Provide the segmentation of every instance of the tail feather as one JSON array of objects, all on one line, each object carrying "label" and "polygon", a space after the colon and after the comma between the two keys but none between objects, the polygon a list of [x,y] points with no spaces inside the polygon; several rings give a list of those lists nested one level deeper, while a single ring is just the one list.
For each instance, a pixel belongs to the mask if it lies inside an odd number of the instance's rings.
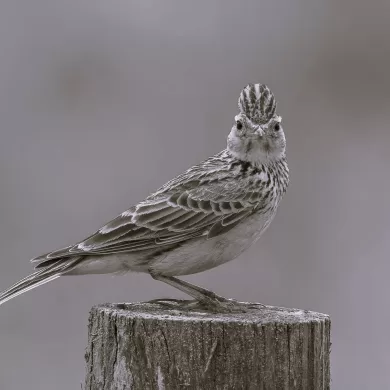
[{"label": "tail feather", "polygon": [[40,269],[36,272],[28,276],[16,283],[8,289],[1,293],[0,294],[0,305],[21,294],[42,285],[47,283],[59,277],[74,268],[81,261],[82,257],[78,256],[79,257],[60,259],[54,263],[50,263],[47,267]]}]

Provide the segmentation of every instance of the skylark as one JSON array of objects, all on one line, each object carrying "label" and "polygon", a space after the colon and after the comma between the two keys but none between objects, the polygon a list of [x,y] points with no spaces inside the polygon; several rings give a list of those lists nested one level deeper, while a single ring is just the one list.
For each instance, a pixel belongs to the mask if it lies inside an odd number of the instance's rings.
[{"label": "skylark", "polygon": [[268,87],[260,84],[250,84],[242,90],[238,101],[239,113],[235,117],[227,142],[227,148],[174,178],[142,201],[124,212],[90,236],[74,245],[31,259],[37,271],[0,294],[0,304],[36,287],[64,275],[102,274],[132,271],[149,273],[154,279],[164,282],[190,295],[195,299],[194,303],[186,303],[187,307],[201,307],[216,311],[245,310],[246,304],[219,296],[212,292],[177,278],[177,276],[193,274],[207,270],[234,259],[259,239],[272,220],[289,183],[289,173],[285,153],[286,143],[280,117],[276,113],[276,101]]}]

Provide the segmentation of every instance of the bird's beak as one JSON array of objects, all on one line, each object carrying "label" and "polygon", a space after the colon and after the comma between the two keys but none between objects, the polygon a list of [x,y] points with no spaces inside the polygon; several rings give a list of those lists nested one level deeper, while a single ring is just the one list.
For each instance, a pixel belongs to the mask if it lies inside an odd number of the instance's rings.
[{"label": "bird's beak", "polygon": [[262,138],[265,134],[264,130],[259,126],[255,132],[256,135],[260,138]]}]

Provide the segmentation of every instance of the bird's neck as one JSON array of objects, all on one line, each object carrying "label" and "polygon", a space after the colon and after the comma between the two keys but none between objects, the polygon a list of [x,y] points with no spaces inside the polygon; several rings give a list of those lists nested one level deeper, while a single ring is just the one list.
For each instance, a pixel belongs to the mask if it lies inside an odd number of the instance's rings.
[{"label": "bird's neck", "polygon": [[231,158],[239,162],[243,165],[251,166],[255,168],[267,167],[271,167],[279,164],[280,163],[286,163],[286,158],[285,153],[277,155],[262,153],[264,152],[260,152],[256,154],[247,154],[243,155],[239,153],[235,153],[234,151],[227,149],[227,153],[231,156]]}]

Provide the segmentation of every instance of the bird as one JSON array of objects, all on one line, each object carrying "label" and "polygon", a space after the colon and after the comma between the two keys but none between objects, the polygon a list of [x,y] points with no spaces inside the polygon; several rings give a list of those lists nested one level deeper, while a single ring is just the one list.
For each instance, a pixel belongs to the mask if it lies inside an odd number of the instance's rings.
[{"label": "bird", "polygon": [[[181,302],[183,308],[195,308],[219,312],[245,311],[254,305],[226,298],[206,289],[183,280],[178,277],[205,271],[235,259],[260,238],[273,219],[289,184],[289,170],[286,158],[286,140],[282,125],[282,117],[276,114],[277,104],[274,96],[266,84],[249,84],[241,91],[238,101],[239,112],[234,118],[225,149],[181,173],[137,204],[122,213],[85,239],[73,245],[30,259],[36,271],[0,294],[0,305],[21,294],[62,276],[94,274],[120,274],[130,272],[148,273],[154,279],[168,284],[191,296],[192,300]],[[153,302],[169,304],[178,300],[160,299]]]}]

